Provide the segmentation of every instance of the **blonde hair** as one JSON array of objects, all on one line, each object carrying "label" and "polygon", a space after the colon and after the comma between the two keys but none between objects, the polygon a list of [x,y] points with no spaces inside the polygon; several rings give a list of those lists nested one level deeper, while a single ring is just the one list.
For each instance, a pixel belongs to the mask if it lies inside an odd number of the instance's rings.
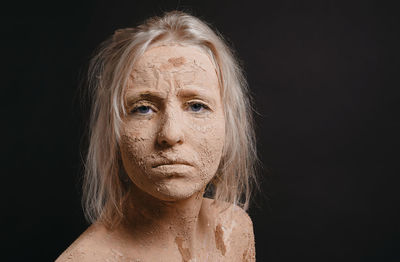
[{"label": "blonde hair", "polygon": [[119,130],[122,117],[125,113],[123,93],[135,61],[151,46],[162,41],[171,41],[201,47],[212,59],[216,66],[224,109],[226,130],[225,143],[221,160],[217,173],[208,186],[208,191],[214,199],[238,205],[247,210],[252,190],[252,185],[256,184],[254,164],[257,159],[251,107],[247,83],[242,71],[232,51],[227,45],[219,34],[214,32],[206,23],[195,17],[180,11],[167,12],[161,17],[152,17],[137,27],[117,30],[114,35],[102,43],[90,63],[88,77],[89,95],[92,100],[90,117],[89,146],[85,166],[85,171],[83,185],[83,204],[85,215],[89,222],[100,220],[110,226],[116,225],[123,217],[123,207],[129,194],[130,186],[122,177],[123,167],[121,163],[118,142],[120,137]]}]

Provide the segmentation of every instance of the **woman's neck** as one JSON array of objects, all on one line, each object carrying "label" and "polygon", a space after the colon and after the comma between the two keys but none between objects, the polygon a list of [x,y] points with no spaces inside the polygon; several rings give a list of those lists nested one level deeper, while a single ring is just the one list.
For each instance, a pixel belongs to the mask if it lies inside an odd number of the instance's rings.
[{"label": "woman's neck", "polygon": [[122,224],[125,232],[133,237],[137,240],[144,241],[143,243],[149,242],[153,245],[160,246],[164,246],[169,243],[190,251],[200,244],[204,238],[206,230],[210,227],[210,220],[203,207],[203,191],[197,193],[187,199],[175,201],[163,201],[156,198],[136,188],[131,195],[130,201],[125,211],[126,216]]}]

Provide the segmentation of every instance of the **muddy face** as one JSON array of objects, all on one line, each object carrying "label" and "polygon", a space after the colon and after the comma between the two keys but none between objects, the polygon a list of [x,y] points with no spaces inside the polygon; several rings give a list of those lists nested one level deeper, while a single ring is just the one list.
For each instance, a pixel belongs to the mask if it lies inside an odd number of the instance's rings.
[{"label": "muddy face", "polygon": [[122,122],[120,147],[123,166],[131,181],[141,190],[159,199],[170,201],[188,198],[203,189],[216,173],[221,157],[224,142],[225,124],[223,109],[216,70],[208,55],[198,47],[171,44],[154,47],[146,51],[135,65],[125,95],[126,109],[128,113]]}]

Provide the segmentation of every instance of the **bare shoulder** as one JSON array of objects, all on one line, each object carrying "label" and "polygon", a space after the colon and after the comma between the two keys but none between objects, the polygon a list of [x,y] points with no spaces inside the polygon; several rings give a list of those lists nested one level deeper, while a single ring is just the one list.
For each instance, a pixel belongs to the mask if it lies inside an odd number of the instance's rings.
[{"label": "bare shoulder", "polygon": [[99,224],[92,225],[85,231],[56,259],[56,262],[60,262],[69,261],[67,262],[75,261],[80,262],[99,261],[100,257],[104,257],[105,253],[109,251],[109,241],[107,241],[107,229],[103,226]]},{"label": "bare shoulder", "polygon": [[215,223],[215,239],[217,247],[223,255],[230,256],[240,256],[240,261],[255,261],[255,248],[253,226],[250,216],[240,207],[227,203],[219,203],[213,200],[205,198],[206,203],[214,215]]},{"label": "bare shoulder", "polygon": [[225,227],[232,227],[235,231],[244,233],[247,232],[253,232],[253,226],[252,221],[250,217],[245,210],[237,206],[227,203],[218,202],[208,198],[204,198],[205,204],[211,211],[214,215],[215,220],[217,225],[219,224]]}]

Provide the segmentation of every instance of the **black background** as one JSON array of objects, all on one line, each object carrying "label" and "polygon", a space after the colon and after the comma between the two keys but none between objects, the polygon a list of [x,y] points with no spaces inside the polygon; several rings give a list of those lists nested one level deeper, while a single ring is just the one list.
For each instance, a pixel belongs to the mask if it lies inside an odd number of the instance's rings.
[{"label": "black background", "polygon": [[258,113],[256,117],[259,155],[263,165],[260,173],[262,191],[250,211],[255,225],[257,261],[400,261],[399,162],[399,119],[396,108],[399,103],[399,16],[395,5],[382,1],[265,1],[254,2],[234,1],[103,1],[17,1],[1,8],[2,80],[1,95],[3,155],[1,169],[1,223],[3,241],[1,261],[52,261],[87,227],[80,206],[81,143],[85,126],[80,107],[78,85],[84,76],[87,64],[93,49],[116,29],[135,25],[150,16],[174,9],[186,10],[213,24],[234,45],[245,69]]}]

